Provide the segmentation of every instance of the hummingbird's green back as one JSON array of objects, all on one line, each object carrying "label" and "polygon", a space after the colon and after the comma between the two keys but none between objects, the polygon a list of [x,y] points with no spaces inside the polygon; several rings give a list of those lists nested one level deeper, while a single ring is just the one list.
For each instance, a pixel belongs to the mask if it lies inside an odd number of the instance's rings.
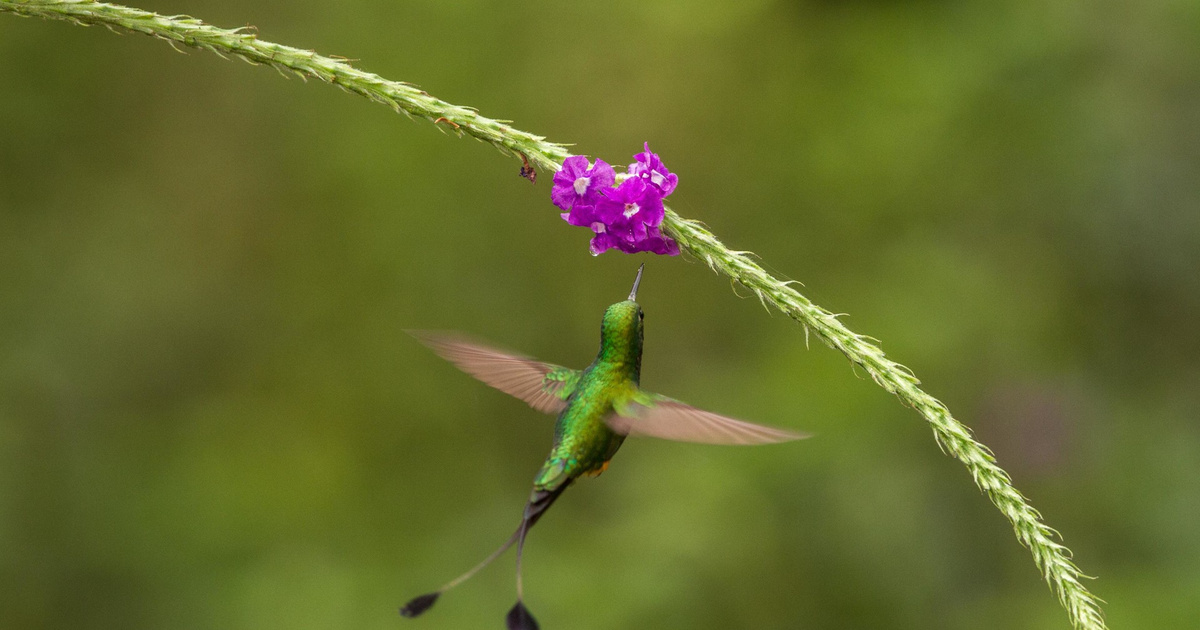
[{"label": "hummingbird's green back", "polygon": [[605,421],[614,413],[614,406],[632,398],[639,386],[643,336],[643,312],[635,301],[627,300],[609,306],[602,321],[600,349],[594,361],[584,371],[557,420],[554,445],[542,469],[535,479],[534,488],[542,491],[553,490],[581,475],[601,473],[621,445],[625,436],[614,432]]}]

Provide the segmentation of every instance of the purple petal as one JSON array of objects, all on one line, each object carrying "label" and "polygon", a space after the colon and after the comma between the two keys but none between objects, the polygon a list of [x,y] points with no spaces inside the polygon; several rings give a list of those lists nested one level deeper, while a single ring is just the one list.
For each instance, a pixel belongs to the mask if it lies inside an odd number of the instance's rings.
[{"label": "purple petal", "polygon": [[652,234],[643,241],[645,247],[645,251],[650,251],[656,254],[663,255],[679,255],[679,251],[677,243],[671,238],[661,235],[656,228],[651,228]]},{"label": "purple petal", "polygon": [[598,199],[595,205],[596,213],[597,218],[607,224],[617,221],[622,215],[624,207],[624,203],[611,197],[616,194],[615,189],[611,188],[601,192],[605,195]]},{"label": "purple petal", "polygon": [[608,232],[615,238],[626,243],[634,243],[647,237],[647,227],[642,222],[623,220],[606,224]]},{"label": "purple petal", "polygon": [[590,186],[583,196],[577,198],[576,204],[582,204],[591,206],[595,206],[603,199],[603,195],[601,194],[601,190]]},{"label": "purple petal", "polygon": [[623,203],[638,203],[646,193],[648,187],[645,181],[639,178],[628,178],[618,189],[621,194]]},{"label": "purple petal", "polygon": [[553,175],[552,180],[555,186],[571,185],[576,177],[572,176],[565,168],[558,171]]},{"label": "purple petal", "polygon": [[556,182],[551,191],[551,198],[554,205],[564,210],[571,210],[575,202],[577,197],[572,185],[561,185]]},{"label": "purple petal", "polygon": [[591,239],[590,246],[590,252],[593,256],[597,256],[602,253],[608,250],[618,246],[616,240],[608,233],[598,233]]},{"label": "purple petal", "polygon": [[589,162],[586,156],[574,155],[564,159],[562,168],[556,173],[555,178],[556,184],[559,180],[558,178],[560,174],[566,178],[565,181],[572,183],[579,177],[584,175],[587,171],[589,167]]},{"label": "purple petal", "polygon": [[649,226],[656,226],[660,225],[665,216],[665,209],[659,192],[653,187],[647,186],[642,196],[638,202],[640,209],[636,217],[639,220]]},{"label": "purple petal", "polygon": [[[663,197],[669,196],[677,186],[678,182],[678,177],[676,174],[668,172],[665,168],[661,169],[666,173],[660,182],[655,183],[655,186],[660,190]],[[655,174],[651,174],[650,177],[653,183],[655,179]]]},{"label": "purple petal", "polygon": [[624,204],[615,203],[610,200],[602,199],[595,207],[595,219],[609,225],[613,225],[619,222],[623,217]]},{"label": "purple petal", "polygon": [[564,213],[562,216],[569,224],[577,226],[588,226],[597,221],[597,214],[594,206],[581,203],[576,203],[569,213]]},{"label": "purple petal", "polygon": [[599,189],[604,189],[612,185],[615,181],[615,172],[612,167],[601,159],[597,159],[594,165],[587,174],[591,177],[592,185]]},{"label": "purple petal", "polygon": [[659,255],[665,255],[676,256],[680,254],[677,243],[671,239],[663,237],[657,239],[653,242],[649,251]]},{"label": "purple petal", "polygon": [[678,177],[667,169],[657,154],[649,151],[648,143],[644,143],[645,152],[635,155],[635,162],[629,165],[627,173],[643,180],[658,189],[663,197],[670,195],[676,187],[678,182]]},{"label": "purple petal", "polygon": [[661,161],[657,155],[649,150],[648,141],[644,146],[645,151],[634,156],[636,162],[629,166],[628,172],[631,174],[636,174],[640,175],[646,172],[662,167]]},{"label": "purple petal", "polygon": [[630,178],[617,187],[608,187],[602,191],[604,198],[609,201],[622,204],[625,203],[629,189],[628,185],[631,181],[635,181],[635,178]]}]

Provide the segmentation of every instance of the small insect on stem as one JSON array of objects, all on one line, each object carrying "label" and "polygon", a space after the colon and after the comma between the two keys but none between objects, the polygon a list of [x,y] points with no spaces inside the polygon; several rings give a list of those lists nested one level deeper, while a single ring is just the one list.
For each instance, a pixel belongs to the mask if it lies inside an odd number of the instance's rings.
[{"label": "small insect on stem", "polygon": [[456,131],[460,129],[461,126],[445,117],[439,117],[433,121],[435,125],[443,122],[453,127]]},{"label": "small insect on stem", "polygon": [[528,180],[533,184],[536,184],[537,173],[525,154],[518,152],[518,154],[521,158],[523,162],[523,165],[520,171],[520,176]]}]

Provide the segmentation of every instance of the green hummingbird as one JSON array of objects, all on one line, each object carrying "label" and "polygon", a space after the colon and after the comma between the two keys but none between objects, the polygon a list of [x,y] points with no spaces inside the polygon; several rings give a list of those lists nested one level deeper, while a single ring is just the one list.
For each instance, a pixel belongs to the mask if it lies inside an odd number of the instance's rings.
[{"label": "green hummingbird", "polygon": [[430,608],[442,594],[471,578],[513,545],[517,544],[516,575],[517,602],[506,616],[508,630],[537,630],[539,626],[523,602],[521,559],[526,534],[569,485],[582,476],[595,476],[604,472],[627,436],[647,436],[686,442],[738,445],[774,443],[809,437],[804,434],[742,421],[697,409],[679,401],[640,389],[644,313],[636,299],[645,264],[638,271],[628,299],[607,307],[602,321],[600,349],[594,361],[584,370],[575,370],[496,350],[450,335],[435,333],[413,333],[421,342],[468,374],[493,387],[521,399],[540,412],[558,414],[552,450],[534,480],[532,490],[517,529],[503,545],[476,566],[435,591],[414,598],[399,610],[403,617],[416,617]]}]

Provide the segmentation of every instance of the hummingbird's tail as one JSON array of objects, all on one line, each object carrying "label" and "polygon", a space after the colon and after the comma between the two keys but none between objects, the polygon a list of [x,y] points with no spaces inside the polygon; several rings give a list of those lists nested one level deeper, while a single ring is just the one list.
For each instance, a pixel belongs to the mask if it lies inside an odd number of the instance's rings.
[{"label": "hummingbird's tail", "polygon": [[523,604],[523,585],[521,569],[524,543],[528,531],[571,483],[566,482],[551,490],[542,490],[536,489],[532,492],[524,512],[521,524],[516,532],[517,542],[516,575],[517,601],[506,617],[506,624],[507,630],[539,630],[539,626],[530,612]]},{"label": "hummingbird's tail", "polygon": [[400,609],[400,615],[409,618],[417,617],[433,606],[441,595],[466,581],[487,566],[515,544],[518,544],[517,567],[517,579],[518,601],[506,618],[509,630],[538,630],[538,625],[529,612],[522,604],[523,588],[520,569],[524,540],[529,530],[570,484],[564,483],[552,490],[534,490],[525,508],[520,524],[507,541],[477,565],[435,591],[413,598]]}]

